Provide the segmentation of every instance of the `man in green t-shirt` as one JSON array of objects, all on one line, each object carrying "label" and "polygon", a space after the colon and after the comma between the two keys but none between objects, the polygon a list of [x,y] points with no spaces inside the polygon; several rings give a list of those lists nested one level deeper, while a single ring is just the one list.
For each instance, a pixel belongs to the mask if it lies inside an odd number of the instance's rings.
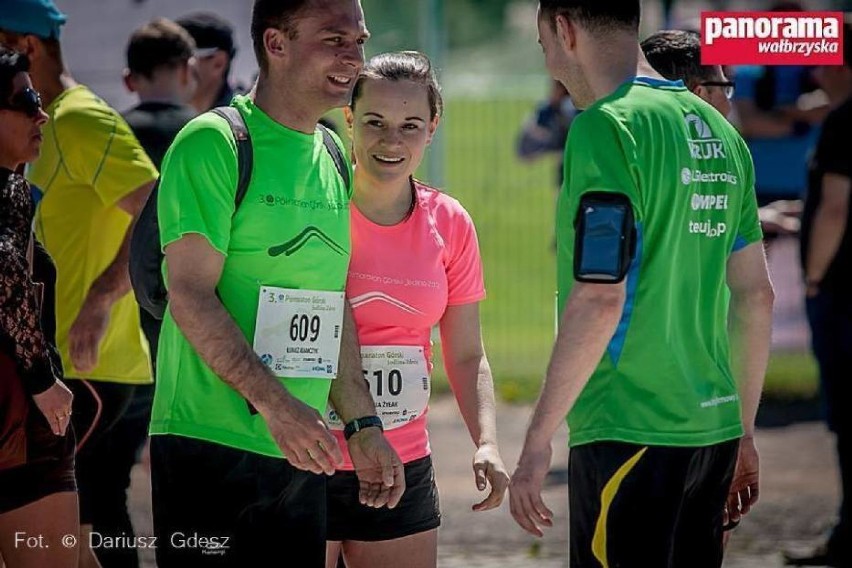
[{"label": "man in green t-shirt", "polygon": [[541,488],[551,460],[550,438],[567,413],[570,433],[571,566],[721,566],[723,524],[746,513],[758,497],[758,461],[753,439],[755,417],[768,356],[773,294],[762,249],[751,160],[746,145],[724,117],[678,82],[665,80],[645,60],[638,45],[639,0],[607,4],[598,0],[541,0],[538,19],[539,36],[549,72],[567,88],[582,114],[575,119],[566,147],[564,184],[557,210],[557,248],[560,328],[544,384],[510,489],[512,515],[523,528],[537,536],[553,517],[540,498]]},{"label": "man in green t-shirt", "polygon": [[254,0],[251,34],[261,74],[253,91],[232,101],[244,120],[252,140],[253,162],[250,185],[238,208],[235,203],[238,172],[236,144],[227,121],[211,112],[196,118],[181,131],[164,159],[158,199],[158,214],[169,303],[159,342],[157,384],[151,422],[152,487],[158,563],[161,568],[204,565],[261,566],[279,559],[283,566],[325,566],[325,478],[342,459],[340,449],[320,417],[329,399],[347,424],[348,447],[361,483],[361,502],[369,506],[395,506],[404,489],[401,462],[383,437],[362,373],[352,318],[343,296],[349,257],[349,190],[316,128],[321,115],[346,103],[363,62],[363,45],[368,36],[359,0],[310,0],[283,3],[276,0]]}]

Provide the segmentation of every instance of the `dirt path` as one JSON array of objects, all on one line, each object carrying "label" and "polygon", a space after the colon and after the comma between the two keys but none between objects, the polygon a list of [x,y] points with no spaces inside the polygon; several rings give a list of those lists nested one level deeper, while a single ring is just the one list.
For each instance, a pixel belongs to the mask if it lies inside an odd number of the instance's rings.
[{"label": "dirt path", "polygon": [[[806,546],[816,541],[832,523],[838,495],[832,439],[821,424],[807,423],[781,428],[758,431],[758,441],[763,470],[761,502],[732,538],[725,566],[729,568],[768,568],[782,565],[779,550],[791,547]],[[518,568],[567,566],[567,485],[561,484],[549,488],[543,498],[556,515],[554,526],[538,545],[513,523],[506,502],[500,511],[476,514],[468,510],[476,493],[469,464],[471,456],[468,439],[461,439],[462,424],[451,399],[444,399],[434,405],[431,416],[433,448],[444,513],[440,553],[442,567],[509,566]],[[499,416],[501,446],[506,463],[511,467],[516,462],[529,413],[530,407],[501,406]],[[558,474],[567,466],[566,433],[563,429],[554,443],[554,468]],[[553,477],[564,480],[564,474]]]},{"label": "dirt path", "polygon": [[[554,526],[540,542],[519,529],[509,515],[507,502],[497,511],[474,513],[469,509],[478,496],[470,467],[472,445],[452,399],[445,396],[434,403],[430,416],[433,450],[444,518],[440,534],[439,565],[443,568],[511,567],[516,568],[554,568],[567,566],[567,487],[561,474],[567,464],[566,433],[563,429],[554,443],[554,480],[558,482],[547,489],[544,498],[555,514]],[[741,524],[730,544],[726,568],[770,568],[782,565],[779,552],[783,548],[805,546],[816,541],[832,522],[838,493],[831,437],[819,423],[805,423],[787,427],[758,431],[763,470],[761,502],[751,516]],[[499,409],[500,440],[504,458],[510,468],[516,463],[531,407],[502,405]],[[141,467],[136,467],[131,495],[134,521],[138,534],[151,535],[148,479]],[[145,557],[145,568],[153,568],[153,558]]]}]

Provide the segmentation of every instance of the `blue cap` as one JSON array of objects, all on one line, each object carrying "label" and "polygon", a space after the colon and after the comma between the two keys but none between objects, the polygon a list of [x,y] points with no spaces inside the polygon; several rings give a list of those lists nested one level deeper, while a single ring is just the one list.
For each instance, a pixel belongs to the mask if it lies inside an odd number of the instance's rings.
[{"label": "blue cap", "polygon": [[32,34],[46,39],[51,38],[58,39],[60,34],[60,27],[67,21],[67,16],[58,9],[52,0],[0,0],[2,7],[0,11],[0,29],[21,34]]}]

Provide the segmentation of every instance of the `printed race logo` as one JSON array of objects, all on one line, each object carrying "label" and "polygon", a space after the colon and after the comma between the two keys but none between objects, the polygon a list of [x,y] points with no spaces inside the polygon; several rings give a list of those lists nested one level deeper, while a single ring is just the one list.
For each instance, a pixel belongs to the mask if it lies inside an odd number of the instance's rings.
[{"label": "printed race logo", "polygon": [[843,12],[703,12],[701,18],[701,64],[708,65],[843,65]]}]

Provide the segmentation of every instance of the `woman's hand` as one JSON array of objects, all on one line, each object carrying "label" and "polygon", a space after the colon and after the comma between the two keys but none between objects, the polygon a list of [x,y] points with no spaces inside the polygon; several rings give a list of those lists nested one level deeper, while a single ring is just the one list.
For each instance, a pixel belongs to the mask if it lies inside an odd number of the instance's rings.
[{"label": "woman's hand", "polygon": [[73,393],[67,388],[63,382],[57,379],[52,386],[45,391],[32,396],[36,405],[48,422],[54,434],[58,436],[64,436],[70,421],[72,410]]},{"label": "woman's hand", "polygon": [[499,507],[504,498],[505,492],[508,487],[510,479],[496,445],[490,444],[484,444],[477,449],[472,463],[478,491],[484,491],[487,485],[491,485],[491,491],[485,499],[471,507],[475,511],[484,511]]}]

